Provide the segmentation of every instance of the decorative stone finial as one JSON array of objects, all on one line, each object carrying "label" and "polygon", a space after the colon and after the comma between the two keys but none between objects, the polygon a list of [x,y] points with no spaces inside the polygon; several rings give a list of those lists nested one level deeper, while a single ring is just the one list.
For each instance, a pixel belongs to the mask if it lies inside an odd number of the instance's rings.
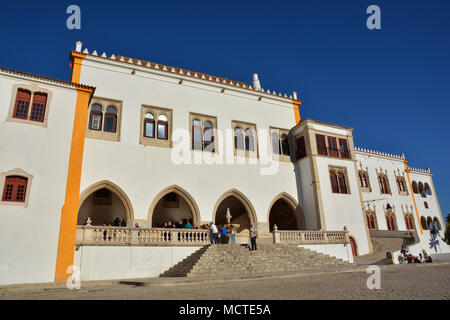
[{"label": "decorative stone finial", "polygon": [[81,52],[82,48],[82,43],[81,41],[77,41],[76,43],[76,47],[75,51],[80,52]]},{"label": "decorative stone finial", "polygon": [[252,83],[254,88],[258,90],[262,89],[261,88],[261,86],[258,76],[258,74],[254,73],[253,75],[253,79]]},{"label": "decorative stone finial", "polygon": [[276,224],[274,224],[273,229],[273,231],[278,231],[278,228]]},{"label": "decorative stone finial", "polygon": [[88,219],[86,221],[86,226],[91,226],[92,221],[91,220],[89,216]]}]

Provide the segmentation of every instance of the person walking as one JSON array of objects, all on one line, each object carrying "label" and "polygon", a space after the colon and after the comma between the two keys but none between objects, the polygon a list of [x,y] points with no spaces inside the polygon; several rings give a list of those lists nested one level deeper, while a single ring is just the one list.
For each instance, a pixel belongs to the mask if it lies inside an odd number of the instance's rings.
[{"label": "person walking", "polygon": [[233,244],[237,243],[235,241],[236,232],[236,228],[233,224],[231,227],[231,243]]},{"label": "person walking", "polygon": [[215,226],[214,222],[211,222],[210,226],[210,230],[212,234],[213,238],[213,240],[214,244],[218,244],[218,229],[216,225]]},{"label": "person walking", "polygon": [[249,229],[249,234],[251,242],[251,249],[249,250],[257,250],[257,247],[256,240],[258,236],[257,230],[254,224],[251,224],[250,231]]}]

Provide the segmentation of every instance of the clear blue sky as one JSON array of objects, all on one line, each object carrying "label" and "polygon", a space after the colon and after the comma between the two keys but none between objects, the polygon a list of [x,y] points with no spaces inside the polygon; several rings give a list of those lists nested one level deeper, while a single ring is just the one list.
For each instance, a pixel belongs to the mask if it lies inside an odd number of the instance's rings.
[{"label": "clear blue sky", "polygon": [[[208,1],[102,1],[0,1],[0,36],[1,43],[0,66],[69,80],[69,50],[75,48],[75,42],[80,39],[85,46],[92,50],[134,57],[243,81],[250,83],[252,73],[258,73],[263,87],[283,92],[297,91],[304,102],[301,107],[301,116],[354,127],[355,145],[397,154],[405,152],[411,166],[424,168],[430,166],[435,175],[434,180],[444,217],[450,210],[450,147],[449,119],[450,89],[450,1],[446,0],[358,0],[252,1],[248,0]],[[381,10],[382,30],[369,31],[366,27],[366,8],[372,4],[380,5]],[[81,7],[81,30],[73,31],[66,29],[66,7],[75,3]]]}]

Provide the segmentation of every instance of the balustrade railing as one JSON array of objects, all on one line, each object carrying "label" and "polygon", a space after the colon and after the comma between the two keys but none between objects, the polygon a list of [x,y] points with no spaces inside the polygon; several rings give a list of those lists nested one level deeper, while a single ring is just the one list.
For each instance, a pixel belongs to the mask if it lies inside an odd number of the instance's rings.
[{"label": "balustrade railing", "polygon": [[150,246],[154,245],[183,246],[200,246],[210,243],[209,234],[209,230],[197,229],[174,229],[152,228],[138,228],[116,227],[94,226],[77,226],[76,245],[89,245],[130,246]]},{"label": "balustrade railing", "polygon": [[273,243],[284,243],[307,244],[342,244],[349,243],[349,237],[347,231],[316,231],[294,230],[275,230],[272,232],[273,236]]}]

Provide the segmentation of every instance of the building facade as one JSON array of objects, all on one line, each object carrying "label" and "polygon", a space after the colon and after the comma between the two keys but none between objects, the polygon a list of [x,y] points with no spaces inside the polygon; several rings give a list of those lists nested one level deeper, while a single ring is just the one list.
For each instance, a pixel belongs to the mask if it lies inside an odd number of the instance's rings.
[{"label": "building facade", "polygon": [[[118,224],[125,229],[139,228],[156,230],[168,222],[189,222],[196,227],[209,223],[224,224],[229,220],[238,227],[238,242],[247,242],[250,224],[256,225],[262,238],[271,239],[272,230],[348,231],[351,247],[342,248],[343,256],[351,249],[353,255],[371,254],[371,230],[409,231],[417,233],[424,248],[429,249],[431,225],[445,228],[430,170],[409,169],[405,157],[360,149],[354,146],[352,128],[300,118],[300,101],[294,91],[289,95],[263,89],[256,73],[250,84],[137,59],[89,52],[79,41],[75,51],[71,51],[72,80],[67,82],[0,69],[0,89],[4,98],[0,105],[0,150],[3,158],[0,164],[0,187],[3,192],[0,211],[6,222],[0,228],[2,262],[0,284],[57,281],[68,279],[67,268],[73,265],[81,266],[82,279],[106,279],[115,277],[156,275],[196,249],[115,246],[103,247],[76,246],[77,225],[103,226]],[[152,272],[121,273],[114,269],[124,258],[152,264]],[[433,252],[450,252],[445,243],[437,241]]]}]

